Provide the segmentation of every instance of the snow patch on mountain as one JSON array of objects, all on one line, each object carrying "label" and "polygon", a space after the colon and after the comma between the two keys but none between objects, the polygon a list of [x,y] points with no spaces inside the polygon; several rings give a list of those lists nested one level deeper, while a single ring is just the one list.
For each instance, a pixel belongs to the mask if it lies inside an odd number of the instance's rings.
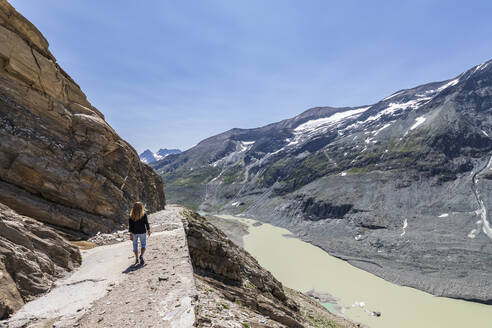
[{"label": "snow patch on mountain", "polygon": [[406,229],[408,226],[408,221],[406,218],[403,223],[402,232],[400,235],[400,237],[403,237],[406,233]]},{"label": "snow patch on mountain", "polygon": [[373,135],[376,136],[383,130],[391,125],[391,123],[388,123],[384,125],[384,126],[377,130],[373,132]]},{"label": "snow patch on mountain", "polygon": [[438,92],[440,92],[449,87],[456,85],[459,81],[458,77],[457,79],[455,79],[438,88],[437,91]]},{"label": "snow patch on mountain", "polygon": [[392,115],[396,112],[409,109],[407,108],[416,109],[428,102],[433,97],[422,97],[402,103],[390,103],[386,109],[380,111],[375,115],[368,117],[365,122],[369,122],[377,120],[384,115]]},{"label": "snow patch on mountain", "polygon": [[491,62],[485,62],[479,65],[475,68],[474,72],[485,69],[488,65]]},{"label": "snow patch on mountain", "polygon": [[410,130],[414,130],[415,129],[423,123],[425,122],[426,118],[422,116],[418,117],[417,117],[414,124],[410,127]]},{"label": "snow patch on mountain", "polygon": [[140,160],[144,163],[149,164],[160,160],[168,156],[173,154],[177,154],[181,153],[181,150],[177,149],[160,149],[156,152],[152,152],[151,150],[147,149],[139,155]]},{"label": "snow patch on mountain", "polygon": [[255,142],[256,141],[237,141],[236,143],[236,147],[235,151],[229,153],[225,156],[219,159],[214,162],[209,164],[210,165],[214,167],[227,165],[233,163],[234,163],[242,159],[242,154],[250,150]]},{"label": "snow patch on mountain", "polygon": [[306,122],[300,125],[293,130],[298,133],[315,131],[321,127],[328,125],[332,125],[350,117],[351,118],[356,115],[359,115],[368,109],[370,106],[366,107],[340,112],[335,113],[328,117],[312,120]]},{"label": "snow patch on mountain", "polygon": [[291,146],[295,145],[300,141],[296,140],[292,140],[289,138],[288,138],[284,141],[288,142],[287,146]]},{"label": "snow patch on mountain", "polygon": [[240,141],[240,148],[239,152],[244,152],[250,149],[251,147],[255,142],[256,141]]}]

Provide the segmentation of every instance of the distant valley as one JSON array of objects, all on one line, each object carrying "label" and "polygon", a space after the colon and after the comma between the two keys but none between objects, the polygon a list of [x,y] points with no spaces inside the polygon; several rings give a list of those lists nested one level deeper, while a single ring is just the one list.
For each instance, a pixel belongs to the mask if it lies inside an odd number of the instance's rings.
[{"label": "distant valley", "polygon": [[489,218],[492,207],[492,62],[488,61],[446,81],[436,82],[398,91],[374,104],[346,108],[323,107],[312,108],[292,118],[254,129],[234,129],[206,139],[183,153],[150,164],[163,178],[170,202],[180,203],[205,212],[241,215],[288,228],[304,240],[319,246],[330,253],[392,282],[418,288],[434,294],[488,303],[492,303],[492,234]]}]

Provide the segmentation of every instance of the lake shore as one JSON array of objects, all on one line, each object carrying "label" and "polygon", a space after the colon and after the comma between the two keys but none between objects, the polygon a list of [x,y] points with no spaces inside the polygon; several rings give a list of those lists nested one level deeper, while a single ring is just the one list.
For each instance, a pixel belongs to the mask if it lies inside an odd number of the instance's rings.
[{"label": "lake shore", "polygon": [[[314,289],[319,292],[328,292],[337,299],[342,312],[347,318],[376,328],[411,327],[461,327],[465,326],[486,327],[492,316],[492,306],[471,302],[435,296],[412,288],[399,286],[388,282],[372,274],[357,268],[344,261],[329,255],[320,248],[292,237],[288,230],[267,224],[257,225],[255,220],[225,215],[221,215],[221,219],[235,221],[247,225],[248,234],[243,235],[244,248],[254,256],[262,266],[268,269],[286,286],[304,292]],[[375,311],[381,313],[380,318],[371,314]]]}]

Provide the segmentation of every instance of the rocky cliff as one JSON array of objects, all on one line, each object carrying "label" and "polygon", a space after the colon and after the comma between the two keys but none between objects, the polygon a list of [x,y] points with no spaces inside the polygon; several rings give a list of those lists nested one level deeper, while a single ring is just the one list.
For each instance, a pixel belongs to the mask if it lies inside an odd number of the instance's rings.
[{"label": "rocky cliff", "polygon": [[431,83],[399,91],[372,105],[340,108],[324,107],[312,108],[290,119],[253,129],[234,129],[204,140],[191,149],[152,164],[163,177],[172,196],[171,200],[210,213],[227,213],[247,216],[288,228],[304,240],[319,246],[330,253],[393,282],[418,288],[435,294],[490,303],[492,299],[492,284],[489,278],[492,274],[492,233],[490,221],[492,204],[492,60],[476,66],[449,80]]},{"label": "rocky cliff", "polygon": [[70,271],[80,263],[81,257],[77,248],[67,242],[52,229],[30,218],[20,215],[0,202],[0,283],[1,287],[0,296],[0,319],[4,319],[22,306],[26,302],[31,300],[36,296],[51,289],[55,280],[66,270]]},{"label": "rocky cliff", "polygon": [[[255,259],[228,239],[225,234],[196,213],[185,211],[184,215],[188,220],[184,221],[190,255],[195,272],[205,276],[210,276],[222,286],[227,286],[227,292],[233,300],[237,299],[246,304],[253,305],[262,313],[266,313],[275,320],[292,327],[301,327],[298,306],[285,295],[282,284],[267,271],[261,267]],[[249,292],[246,293],[240,289],[244,286],[249,286]]]},{"label": "rocky cliff", "polygon": [[54,56],[50,53],[46,39],[35,27],[4,0],[0,0],[0,200],[20,213],[69,231],[87,234],[111,230],[125,217],[131,203],[138,200],[143,201],[151,212],[163,208],[165,204],[162,180],[151,168],[141,162],[135,150],[127,143],[105,122],[103,114],[89,103],[85,95],[71,77],[59,67]]}]

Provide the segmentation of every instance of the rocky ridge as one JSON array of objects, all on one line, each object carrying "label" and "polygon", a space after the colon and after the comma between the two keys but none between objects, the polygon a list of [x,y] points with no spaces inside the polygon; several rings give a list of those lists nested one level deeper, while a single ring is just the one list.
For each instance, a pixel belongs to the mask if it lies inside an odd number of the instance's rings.
[{"label": "rocky ridge", "polygon": [[80,264],[81,256],[77,248],[66,241],[52,229],[33,219],[20,215],[0,202],[0,283],[1,287],[0,298],[0,319],[4,319],[20,308],[25,303],[39,295],[50,290],[54,284],[55,280],[67,271],[72,271]]},{"label": "rocky ridge", "polygon": [[256,309],[261,313],[267,315],[274,320],[291,327],[302,327],[298,305],[285,295],[282,284],[278,281],[267,271],[262,268],[255,259],[244,250],[237,246],[221,231],[198,214],[186,210],[183,215],[186,217],[185,226],[190,254],[195,272],[205,277],[209,276],[214,279],[203,279],[209,284],[221,289],[230,300],[239,302]]},{"label": "rocky ridge", "polygon": [[304,240],[319,246],[331,254],[398,284],[415,287],[433,294],[488,303],[492,301],[492,284],[487,277],[491,276],[492,234],[489,217],[492,209],[492,165],[492,61],[486,61],[449,80],[431,83],[399,91],[372,105],[345,108],[319,107],[308,110],[293,118],[254,129],[234,129],[201,141],[198,145],[180,154],[151,164],[162,175],[173,201],[205,212],[242,215],[287,228]]},{"label": "rocky ridge", "polygon": [[0,201],[19,212],[75,234],[87,235],[101,231],[110,231],[118,225],[132,202],[142,200],[151,211],[162,209],[165,204],[162,180],[153,170],[141,162],[135,150],[126,142],[105,122],[103,114],[89,102],[80,88],[74,81],[58,64],[48,48],[48,43],[41,33],[6,1],[0,0]]}]

